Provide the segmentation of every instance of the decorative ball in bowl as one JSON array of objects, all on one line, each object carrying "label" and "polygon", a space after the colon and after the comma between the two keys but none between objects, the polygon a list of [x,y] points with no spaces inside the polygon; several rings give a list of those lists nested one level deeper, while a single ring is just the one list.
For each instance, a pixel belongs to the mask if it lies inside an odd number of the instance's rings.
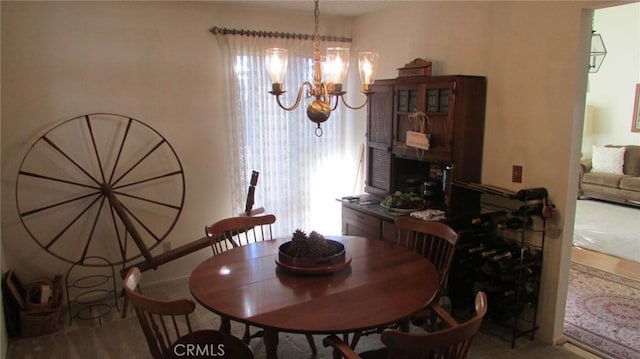
[{"label": "decorative ball in bowl", "polygon": [[344,245],[337,241],[326,239],[320,234],[314,231],[307,236],[304,232],[298,229],[293,234],[292,240],[279,246],[279,250],[277,264],[287,269],[312,272],[317,271],[319,272],[336,270],[341,268],[347,264]]}]

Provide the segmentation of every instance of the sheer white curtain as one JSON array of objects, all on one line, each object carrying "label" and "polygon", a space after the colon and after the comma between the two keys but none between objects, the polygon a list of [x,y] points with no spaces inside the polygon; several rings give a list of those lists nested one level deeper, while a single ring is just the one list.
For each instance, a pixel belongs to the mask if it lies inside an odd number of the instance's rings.
[{"label": "sheer white curtain", "polygon": [[[255,195],[255,207],[262,206],[277,217],[274,235],[282,237],[290,235],[295,229],[300,228],[308,233],[313,230],[326,234],[340,234],[340,204],[335,200],[349,191],[349,181],[344,176],[345,170],[342,158],[343,140],[341,120],[345,117],[340,106],[322,126],[324,133],[322,137],[316,137],[314,131],[317,126],[306,118],[307,101],[303,101],[299,108],[290,112],[280,109],[273,96],[269,94],[271,83],[264,65],[265,49],[272,47],[288,48],[289,54],[288,67],[285,77],[285,88],[288,92],[283,96],[284,105],[291,105],[295,99],[298,87],[302,82],[313,80],[313,41],[218,35],[226,77],[228,100],[228,114],[227,119],[230,132],[233,204],[235,213],[242,212],[252,169],[260,173]],[[331,45],[323,42],[324,47]]]}]

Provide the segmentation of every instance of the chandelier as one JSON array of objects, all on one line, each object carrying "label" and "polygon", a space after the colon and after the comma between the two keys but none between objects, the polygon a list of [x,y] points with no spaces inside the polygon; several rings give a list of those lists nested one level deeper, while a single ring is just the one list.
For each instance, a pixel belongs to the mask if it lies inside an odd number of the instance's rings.
[{"label": "chandelier", "polygon": [[590,53],[589,69],[589,73],[597,73],[603,61],[607,54],[607,50],[606,49],[601,35],[592,30],[591,48]]},{"label": "chandelier", "polygon": [[319,16],[318,0],[314,0],[315,6],[314,16],[315,20],[315,29],[313,37],[314,45],[313,57],[314,63],[314,72],[313,83],[306,81],[299,86],[295,103],[289,107],[282,104],[281,97],[285,92],[283,80],[287,65],[287,50],[280,48],[271,48],[266,50],[266,67],[272,82],[272,90],[268,92],[275,96],[278,104],[281,108],[287,111],[295,110],[300,104],[304,92],[306,98],[314,98],[307,108],[307,115],[310,120],[318,125],[315,131],[316,136],[321,137],[323,132],[320,125],[325,122],[341,100],[346,107],[352,109],[360,109],[366,105],[371,94],[371,85],[375,80],[377,70],[378,54],[371,52],[360,52],[358,58],[360,77],[363,84],[363,94],[367,96],[365,102],[359,106],[350,106],[344,99],[345,91],[343,91],[342,86],[346,77],[349,63],[349,48],[333,47],[328,48],[324,60],[324,78],[320,53]]}]

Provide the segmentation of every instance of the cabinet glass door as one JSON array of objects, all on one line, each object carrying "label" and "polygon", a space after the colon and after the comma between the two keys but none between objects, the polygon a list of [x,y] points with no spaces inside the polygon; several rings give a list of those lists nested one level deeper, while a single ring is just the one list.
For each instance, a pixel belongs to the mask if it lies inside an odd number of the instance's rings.
[{"label": "cabinet glass door", "polygon": [[397,112],[416,112],[418,109],[418,90],[399,90],[397,94],[398,98],[398,105]]},{"label": "cabinet glass door", "polygon": [[427,113],[447,113],[449,109],[449,98],[450,90],[447,86],[447,88],[431,88],[427,90]]}]

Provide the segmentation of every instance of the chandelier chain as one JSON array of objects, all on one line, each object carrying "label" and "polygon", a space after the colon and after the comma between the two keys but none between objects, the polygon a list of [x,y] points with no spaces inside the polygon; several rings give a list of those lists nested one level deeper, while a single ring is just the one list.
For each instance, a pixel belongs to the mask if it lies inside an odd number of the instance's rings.
[{"label": "chandelier chain", "polygon": [[315,0],[314,2],[315,6],[314,14],[315,20],[314,41],[314,46],[316,50],[319,49],[320,36],[319,35],[319,14],[320,16],[319,7],[319,0]]}]

